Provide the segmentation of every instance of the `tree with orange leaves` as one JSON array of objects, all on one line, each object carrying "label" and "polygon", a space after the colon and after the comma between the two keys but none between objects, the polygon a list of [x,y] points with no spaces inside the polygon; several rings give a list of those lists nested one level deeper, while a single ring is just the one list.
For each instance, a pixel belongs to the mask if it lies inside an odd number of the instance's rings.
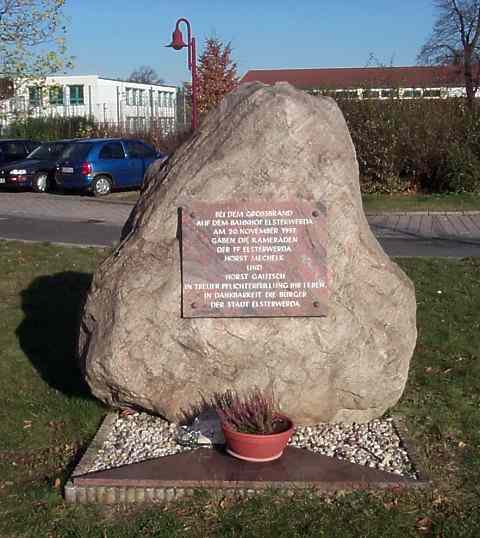
[{"label": "tree with orange leaves", "polygon": [[226,46],[217,37],[211,37],[206,39],[205,46],[198,62],[197,75],[198,85],[197,104],[199,113],[205,113],[219,104],[225,95],[236,88],[238,84],[238,79],[236,70],[237,66],[231,57],[232,50],[229,42]]}]

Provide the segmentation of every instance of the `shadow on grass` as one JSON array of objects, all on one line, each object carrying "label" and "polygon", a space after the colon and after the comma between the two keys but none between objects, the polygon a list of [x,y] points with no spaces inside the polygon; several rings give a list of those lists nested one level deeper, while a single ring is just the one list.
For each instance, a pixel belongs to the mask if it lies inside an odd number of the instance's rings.
[{"label": "shadow on grass", "polygon": [[21,348],[39,373],[44,381],[54,388],[69,396],[78,396],[91,397],[89,389],[77,365],[76,346],[81,312],[86,294],[90,286],[92,275],[87,273],[73,272],[63,272],[52,275],[36,278],[29,287],[21,292],[22,306],[25,317],[16,332]]}]

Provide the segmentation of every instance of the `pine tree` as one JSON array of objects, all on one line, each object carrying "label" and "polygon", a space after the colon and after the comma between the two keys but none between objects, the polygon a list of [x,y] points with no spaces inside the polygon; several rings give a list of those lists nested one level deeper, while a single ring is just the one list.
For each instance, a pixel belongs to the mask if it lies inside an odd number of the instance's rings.
[{"label": "pine tree", "polygon": [[206,40],[204,50],[199,59],[197,73],[198,86],[197,103],[199,113],[204,113],[218,105],[226,94],[235,89],[238,85],[237,66],[232,60],[231,55],[232,50],[229,42],[226,46],[218,39],[212,36]]}]

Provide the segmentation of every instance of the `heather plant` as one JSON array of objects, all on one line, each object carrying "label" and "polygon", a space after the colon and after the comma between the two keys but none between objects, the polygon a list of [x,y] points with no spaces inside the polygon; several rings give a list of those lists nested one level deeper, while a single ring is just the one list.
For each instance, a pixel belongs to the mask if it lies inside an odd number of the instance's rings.
[{"label": "heather plant", "polygon": [[214,393],[210,400],[210,404],[216,411],[221,421],[238,432],[254,434],[268,434],[277,433],[284,420],[280,415],[275,401],[273,396],[268,396],[259,389],[257,387],[243,396],[237,392],[232,390],[228,390],[222,393]]}]

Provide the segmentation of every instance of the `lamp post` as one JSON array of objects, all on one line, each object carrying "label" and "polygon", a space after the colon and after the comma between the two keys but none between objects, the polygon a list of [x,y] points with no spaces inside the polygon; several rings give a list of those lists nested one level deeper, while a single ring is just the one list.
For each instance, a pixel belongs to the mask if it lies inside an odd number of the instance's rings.
[{"label": "lamp post", "polygon": [[[171,47],[176,50],[180,50],[185,47],[188,47],[188,68],[191,72],[192,76],[192,115],[191,122],[192,130],[195,130],[197,126],[197,84],[196,61],[196,44],[195,39],[191,34],[191,26],[189,21],[184,18],[179,18],[176,23],[175,30],[172,35],[172,43],[166,47]],[[183,40],[183,36],[179,27],[181,22],[185,23],[187,27],[187,44]]]}]

